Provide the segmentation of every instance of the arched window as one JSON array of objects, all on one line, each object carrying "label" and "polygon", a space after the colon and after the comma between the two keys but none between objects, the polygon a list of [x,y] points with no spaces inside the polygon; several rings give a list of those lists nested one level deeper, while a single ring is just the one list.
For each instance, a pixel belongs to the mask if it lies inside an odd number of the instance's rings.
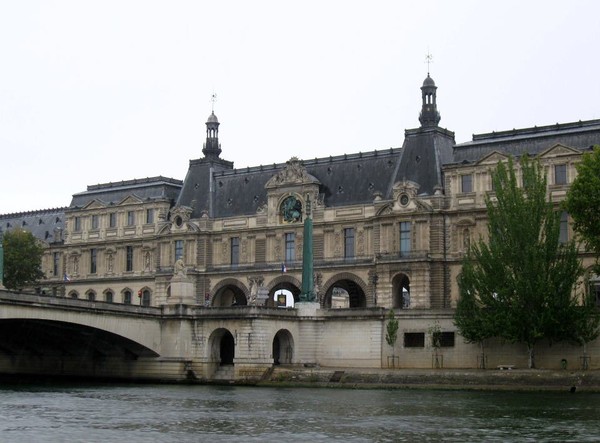
[{"label": "arched window", "polygon": [[113,292],[109,290],[105,292],[105,301],[108,303],[113,303]]},{"label": "arched window", "polygon": [[91,290],[86,293],[88,301],[95,301],[96,299],[96,293],[93,291]]},{"label": "arched window", "polygon": [[151,299],[151,295],[149,290],[148,289],[144,289],[142,292],[141,303],[142,306],[150,306]]},{"label": "arched window", "polygon": [[126,304],[131,304],[132,302],[132,294],[130,290],[125,290],[123,293],[123,303]]}]

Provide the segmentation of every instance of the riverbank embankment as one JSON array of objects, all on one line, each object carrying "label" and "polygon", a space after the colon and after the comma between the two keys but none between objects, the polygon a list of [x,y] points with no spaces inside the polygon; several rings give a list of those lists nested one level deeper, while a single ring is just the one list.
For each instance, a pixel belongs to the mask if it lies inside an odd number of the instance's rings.
[{"label": "riverbank embankment", "polygon": [[389,369],[301,367],[278,366],[257,385],[266,386],[295,386],[355,388],[383,388],[387,389],[402,388],[419,388],[489,390],[551,390],[575,392],[600,392],[600,371],[592,370],[581,371],[530,369],[486,369],[482,370],[468,369]]}]

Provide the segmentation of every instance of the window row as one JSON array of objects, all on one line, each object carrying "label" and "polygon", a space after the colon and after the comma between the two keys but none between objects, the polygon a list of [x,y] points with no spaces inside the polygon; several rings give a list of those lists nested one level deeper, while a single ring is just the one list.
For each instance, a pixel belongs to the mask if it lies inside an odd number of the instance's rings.
[{"label": "window row", "polygon": [[[557,164],[553,166],[553,179],[552,183],[556,185],[563,185],[568,183],[567,168],[567,164]],[[460,193],[469,193],[474,192],[473,181],[473,174],[460,174]],[[490,177],[489,186],[489,190],[494,190],[494,184]]]},{"label": "window row", "polygon": [[[134,300],[131,290],[127,289],[121,292],[121,296],[119,301],[112,290],[107,290],[103,292],[102,299],[99,299],[95,291],[91,290],[86,291],[83,298],[89,301],[102,301],[108,303],[120,303],[128,305],[133,304]],[[137,294],[140,306],[151,306],[151,291],[148,289],[140,289]],[[68,293],[68,297],[74,299],[80,299],[79,291],[73,290]]]},{"label": "window row", "polygon": [[[399,250],[400,256],[409,256],[411,251],[412,238],[411,233],[411,221],[404,221],[399,223],[400,250]],[[355,228],[343,228],[343,257],[346,259],[351,259],[356,257],[356,232]],[[291,263],[302,258],[297,256],[296,241],[296,236],[294,232],[289,232],[284,234],[284,263]],[[240,237],[236,237],[229,238],[230,264],[234,266],[240,264]],[[178,248],[176,244],[176,257]]]},{"label": "window row", "polygon": [[[73,232],[82,232],[84,225],[88,221],[88,226],[90,230],[96,230],[102,227],[115,228],[118,226],[118,212],[111,212],[106,214],[94,214],[90,216],[75,216],[73,220]],[[136,225],[136,215],[140,212],[131,210],[124,213],[124,226],[132,226]],[[155,221],[155,216],[156,210],[152,208],[145,209],[143,221],[146,224],[153,224]]]}]

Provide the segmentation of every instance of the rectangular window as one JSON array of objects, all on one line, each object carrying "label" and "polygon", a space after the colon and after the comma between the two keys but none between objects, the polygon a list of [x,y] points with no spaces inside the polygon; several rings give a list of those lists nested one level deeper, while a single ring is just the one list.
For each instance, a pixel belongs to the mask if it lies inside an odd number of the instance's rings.
[{"label": "rectangular window", "polygon": [[295,233],[286,233],[285,236],[285,261],[288,262],[293,262],[295,259]]},{"label": "rectangular window", "polygon": [[422,331],[421,333],[404,333],[404,348],[420,348],[424,347],[425,343],[425,335]]},{"label": "rectangular window", "polygon": [[230,239],[231,247],[231,265],[238,265],[239,263],[239,237],[234,237]]},{"label": "rectangular window", "polygon": [[81,217],[76,216],[74,219],[74,232],[80,232],[81,230]]},{"label": "rectangular window", "polygon": [[473,192],[472,183],[472,176],[473,175],[470,174],[466,175],[461,175],[461,192],[464,193],[468,193]]},{"label": "rectangular window", "polygon": [[175,243],[175,261],[176,261],[183,258],[184,250],[184,245],[183,240],[176,240]]},{"label": "rectangular window", "polygon": [[455,332],[443,332],[439,331],[433,333],[432,339],[432,343],[435,347],[435,343],[437,343],[437,347],[454,347],[455,343]]},{"label": "rectangular window", "polygon": [[409,255],[411,250],[411,226],[410,222],[400,222],[400,255],[405,256]]},{"label": "rectangular window", "polygon": [[565,164],[559,164],[561,165],[556,165],[554,166],[555,178],[555,184],[559,185],[560,184],[566,184],[567,182],[567,165]]},{"label": "rectangular window", "polygon": [[97,270],[97,249],[93,248],[91,249],[90,250],[90,272],[91,274],[95,274]]},{"label": "rectangular window", "polygon": [[154,209],[152,208],[150,208],[146,210],[146,224],[150,224],[154,223]]},{"label": "rectangular window", "polygon": [[560,226],[559,241],[562,245],[563,244],[567,243],[569,239],[568,232],[568,213],[564,211],[563,211],[560,216]]},{"label": "rectangular window", "polygon": [[92,215],[91,218],[91,229],[95,230],[99,228],[99,215]]},{"label": "rectangular window", "polygon": [[116,227],[116,221],[117,217],[116,216],[117,214],[113,212],[114,213],[109,213],[109,227],[112,228]]},{"label": "rectangular window", "polygon": [[127,225],[129,226],[133,226],[135,223],[135,212],[133,211],[128,211],[127,214]]},{"label": "rectangular window", "polygon": [[133,270],[133,247],[131,246],[127,246],[126,249],[126,271],[129,272]]},{"label": "rectangular window", "polygon": [[55,276],[59,276],[60,268],[60,253],[58,252],[54,252],[53,255],[53,275]]},{"label": "rectangular window", "polygon": [[355,254],[355,248],[354,250],[355,242],[355,237],[354,228],[344,228],[344,258],[353,258]]}]

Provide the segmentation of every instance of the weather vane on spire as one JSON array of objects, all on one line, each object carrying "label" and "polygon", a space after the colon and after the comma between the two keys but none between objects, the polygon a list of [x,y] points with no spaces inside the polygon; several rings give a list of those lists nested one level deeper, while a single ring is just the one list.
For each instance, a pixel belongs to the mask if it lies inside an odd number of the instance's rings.
[{"label": "weather vane on spire", "polygon": [[425,64],[426,62],[428,66],[427,69],[427,74],[429,77],[430,69],[430,64],[433,63],[433,57],[429,51],[429,48],[425,58]]},{"label": "weather vane on spire", "polygon": [[217,99],[217,94],[213,92],[212,97],[211,95],[212,109],[212,113],[214,113],[214,105]]}]

